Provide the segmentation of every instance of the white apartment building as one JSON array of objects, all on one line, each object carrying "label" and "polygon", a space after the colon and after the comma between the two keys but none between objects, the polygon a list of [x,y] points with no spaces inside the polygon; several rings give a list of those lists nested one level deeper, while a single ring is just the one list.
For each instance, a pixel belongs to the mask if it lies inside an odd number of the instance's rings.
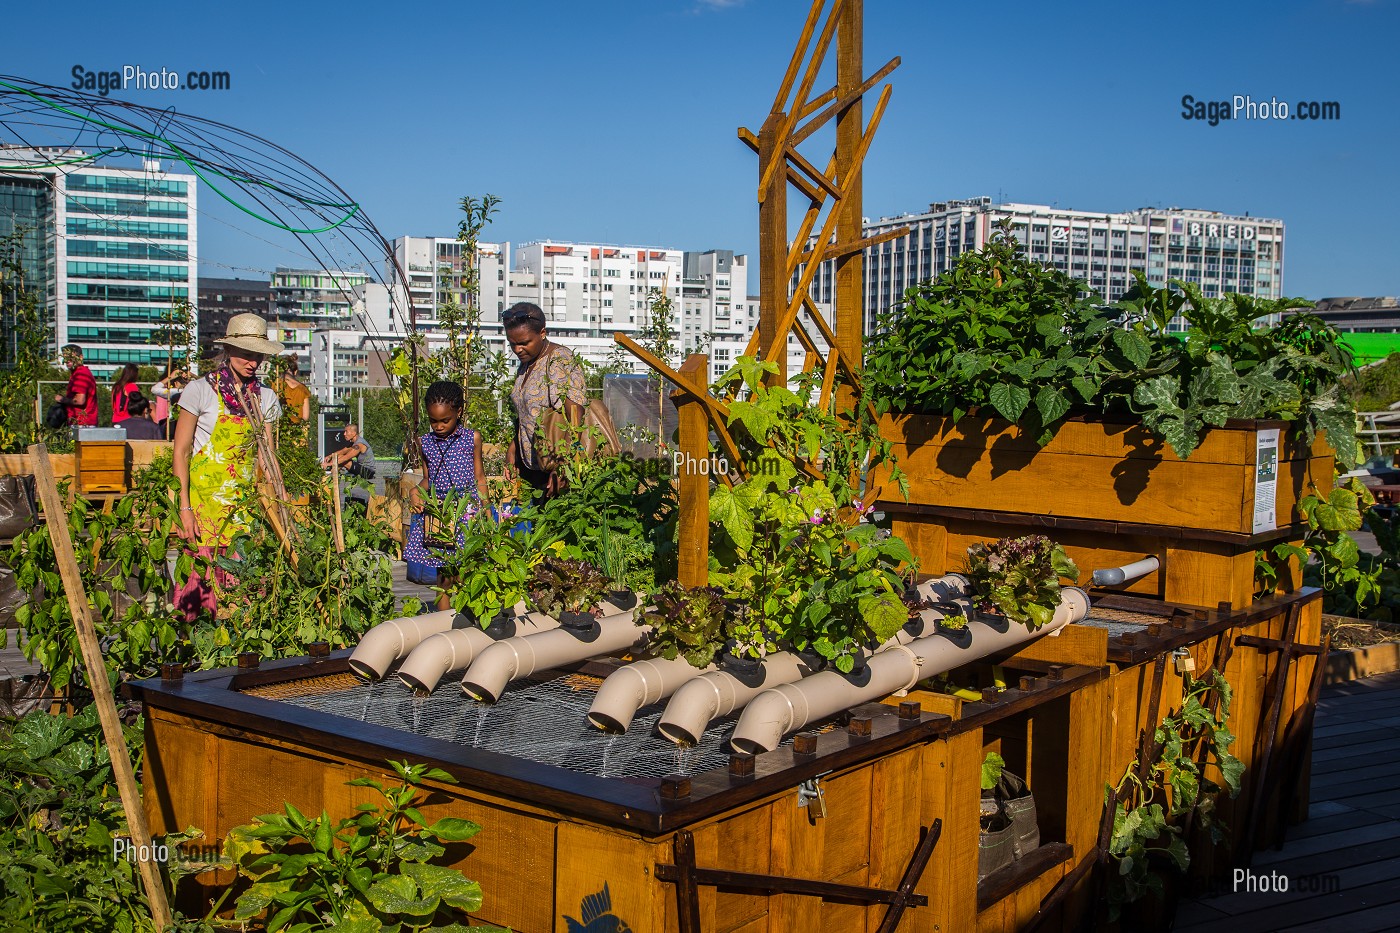
[{"label": "white apartment building", "polygon": [[284,344],[285,352],[297,352],[304,360],[311,351],[313,334],[319,329],[349,327],[357,291],[371,282],[370,275],[361,271],[310,269],[297,269],[278,267],[271,276],[271,317],[269,323],[269,337]]},{"label": "white apartment building", "polygon": [[163,365],[169,350],[152,339],[177,299],[193,300],[197,292],[197,178],[167,171],[158,160],[144,160],[137,168],[102,165],[81,150],[0,145],[0,209],[6,214],[0,232],[9,232],[12,225],[33,228],[38,234],[20,257],[28,279],[45,296],[53,325],[52,350],[70,342],[83,346],[86,362],[101,377],[126,363]]},{"label": "white apartment building", "polygon": [[[1207,298],[1234,292],[1274,299],[1282,296],[1284,222],[1278,220],[1197,210],[1144,208],[1122,213],[1075,211],[1051,206],[1011,203],[994,205],[989,197],[932,203],[926,212],[865,221],[865,235],[879,235],[907,225],[909,234],[865,249],[865,319],[868,333],[879,315],[898,304],[908,288],[949,270],[960,254],[981,248],[1002,220],[1008,220],[1029,257],[1085,281],[1109,302],[1118,300],[1133,285],[1132,270],[1142,270],[1151,284],[1160,287],[1174,279],[1198,284]],[[829,260],[816,272],[811,289],[814,301],[829,309],[834,284],[835,260]],[[803,271],[799,268],[793,279],[794,286]],[[1172,327],[1185,327],[1179,318]]]},{"label": "white apartment building", "polygon": [[[308,338],[309,386],[321,402],[334,404],[342,401],[355,388],[384,387],[392,384],[384,368],[394,348],[403,344],[404,332],[391,306],[389,289],[377,282],[368,282],[358,286],[351,292],[348,318],[331,325],[313,329]],[[433,345],[434,337],[429,335],[429,346]]]},{"label": "white apartment building", "polygon": [[[449,300],[465,306],[467,293],[462,289],[463,245],[456,238],[404,236],[392,241],[393,259],[385,269],[385,281],[398,282],[400,270],[406,281],[406,289],[400,292],[400,304],[406,317],[410,303],[414,311],[419,332],[431,332],[437,328],[437,309]],[[507,281],[511,244],[478,242],[477,250],[480,272],[480,289],[478,298],[482,312],[483,331],[489,331],[491,326],[499,328],[499,314],[510,304]]]}]

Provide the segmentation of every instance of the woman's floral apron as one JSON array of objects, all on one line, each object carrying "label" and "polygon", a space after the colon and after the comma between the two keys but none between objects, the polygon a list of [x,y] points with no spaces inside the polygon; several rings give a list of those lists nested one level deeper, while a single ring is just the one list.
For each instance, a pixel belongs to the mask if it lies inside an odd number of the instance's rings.
[{"label": "woman's floral apron", "polygon": [[[189,487],[191,507],[194,511],[199,531],[198,554],[211,560],[229,545],[235,532],[247,525],[246,518],[236,513],[239,499],[244,496],[256,480],[256,460],[251,421],[245,416],[230,414],[217,392],[219,411],[215,426],[205,447],[191,456]],[[212,587],[197,574],[193,574],[176,595],[176,604],[192,621],[203,608],[216,613],[217,606]],[[231,585],[233,579],[223,570],[215,569],[214,576],[221,588]]]}]

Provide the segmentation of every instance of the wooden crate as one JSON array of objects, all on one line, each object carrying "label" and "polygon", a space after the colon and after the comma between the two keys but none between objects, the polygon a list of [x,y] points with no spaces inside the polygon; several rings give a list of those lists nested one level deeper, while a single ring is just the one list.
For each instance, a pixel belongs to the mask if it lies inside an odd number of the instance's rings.
[{"label": "wooden crate", "polygon": [[[1279,526],[1297,523],[1296,504],[1315,484],[1330,489],[1333,453],[1320,436],[1310,449],[1290,438],[1286,422],[1238,421],[1210,431],[1186,461],[1140,426],[1083,420],[1067,421],[1043,449],[1021,430],[1000,419],[963,418],[956,426],[949,417],[892,416],[881,420],[881,435],[893,443],[900,465],[909,478],[911,504],[1033,513],[1050,516],[1186,528],[1252,535],[1258,430],[1281,429],[1276,508]],[[888,499],[894,487],[886,477],[876,476]]]},{"label": "wooden crate", "polygon": [[78,480],[78,491],[83,494],[95,492],[126,492],[128,488],[128,467],[130,451],[125,440],[110,441],[79,441],[75,443],[75,467]]}]

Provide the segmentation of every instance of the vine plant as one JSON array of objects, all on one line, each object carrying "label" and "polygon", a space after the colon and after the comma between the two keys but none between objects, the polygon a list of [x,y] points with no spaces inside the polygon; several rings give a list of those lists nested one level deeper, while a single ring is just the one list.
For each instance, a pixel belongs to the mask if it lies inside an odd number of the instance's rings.
[{"label": "vine plant", "polygon": [[[1123,904],[1137,900],[1149,892],[1162,894],[1162,879],[1152,872],[1152,857],[1166,857],[1182,873],[1189,867],[1190,855],[1180,827],[1174,822],[1192,811],[1217,845],[1224,837],[1215,815],[1215,802],[1222,789],[1232,798],[1238,795],[1245,766],[1228,750],[1235,738],[1226,726],[1232,697],[1231,686],[1221,673],[1212,669],[1199,679],[1184,674],[1182,706],[1166,715],[1153,733],[1152,756],[1144,768],[1141,757],[1134,759],[1118,784],[1109,853],[1117,870],[1110,872],[1109,909],[1114,917]],[[1223,787],[1204,775],[1202,763],[1213,763],[1225,783]],[[1218,701],[1212,712],[1207,696],[1213,690]],[[1106,802],[1112,788],[1105,786]]]}]

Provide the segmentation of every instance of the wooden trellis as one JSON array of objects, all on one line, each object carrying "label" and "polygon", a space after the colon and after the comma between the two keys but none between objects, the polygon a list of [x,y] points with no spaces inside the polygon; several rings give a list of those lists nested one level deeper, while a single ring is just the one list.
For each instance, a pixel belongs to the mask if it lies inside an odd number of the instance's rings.
[{"label": "wooden trellis", "polygon": [[[760,251],[760,319],[745,352],[776,364],[778,370],[766,377],[771,385],[788,381],[788,336],[796,336],[804,352],[803,372],[822,371],[818,405],[851,408],[858,393],[863,354],[863,249],[908,234],[905,227],[871,237],[862,236],[862,164],[891,95],[891,85],[882,87],[868,123],[863,121],[863,98],[901,63],[897,56],[868,78],[863,77],[863,0],[814,0],[771,109],[757,134],[741,126],[737,136],[758,155]],[[708,356],[690,355],[679,372],[619,331],[614,339],[679,388],[671,394],[681,412],[678,446],[686,464],[708,459],[711,430],[738,476],[746,478],[737,446],[729,429],[729,396],[715,398],[707,387]],[[705,585],[708,572],[708,478],[682,476],[680,484],[680,580],[687,586]],[[836,145],[823,171],[798,151],[798,146],[835,118]],[[808,291],[818,267],[828,259],[835,259],[832,326]],[[807,202],[795,239],[789,244],[788,186],[794,187]],[[814,83],[835,41],[837,82],[813,98]]]}]

